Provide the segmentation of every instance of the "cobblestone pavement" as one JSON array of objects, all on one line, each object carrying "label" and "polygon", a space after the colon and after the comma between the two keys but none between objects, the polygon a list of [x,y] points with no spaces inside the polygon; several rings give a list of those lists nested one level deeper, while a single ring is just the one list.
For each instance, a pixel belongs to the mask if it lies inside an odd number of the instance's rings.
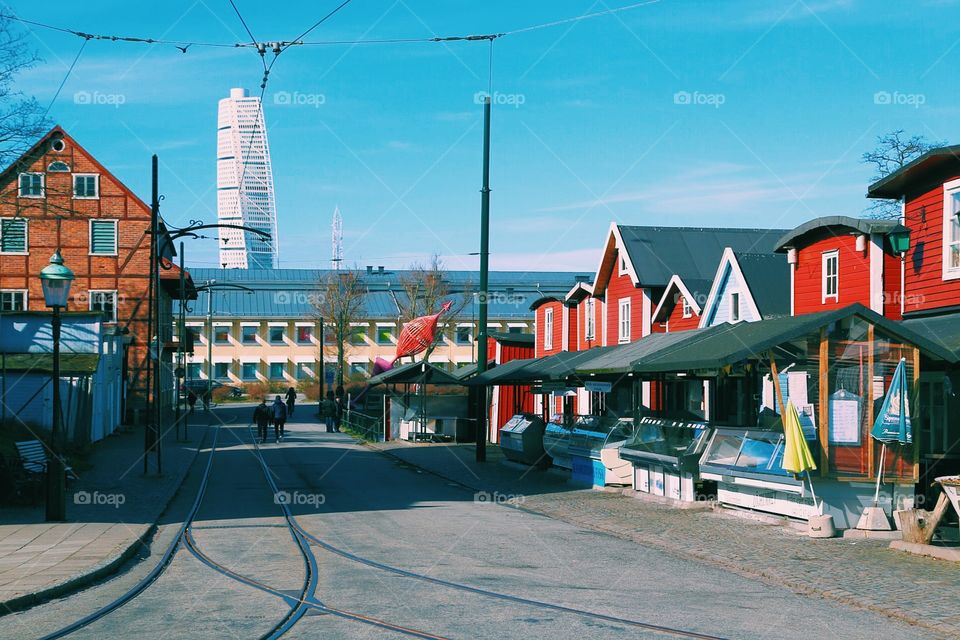
[{"label": "cobblestone pavement", "polygon": [[612,492],[577,489],[556,472],[530,471],[503,464],[498,447],[488,446],[487,464],[475,463],[473,445],[432,445],[392,442],[369,445],[400,460],[488,494],[484,499],[511,498],[524,508],[557,519],[619,537],[687,559],[693,559],[743,575],[863,609],[879,612],[926,628],[950,638],[960,637],[960,611],[955,603],[960,581],[960,565],[889,550],[887,542],[843,539],[813,540],[786,526],[765,524],[714,510],[682,510]]},{"label": "cobblestone pavement", "polygon": [[104,572],[108,572],[139,551],[172,496],[180,485],[205,434],[207,418],[200,412],[191,420],[188,442],[177,442],[173,431],[165,433],[162,456],[164,474],[157,476],[152,457],[150,474],[143,475],[142,457],[144,440],[142,430],[116,433],[93,445],[89,468],[67,486],[67,523],[45,523],[43,503],[25,508],[0,508],[0,615],[43,598],[77,588]]}]

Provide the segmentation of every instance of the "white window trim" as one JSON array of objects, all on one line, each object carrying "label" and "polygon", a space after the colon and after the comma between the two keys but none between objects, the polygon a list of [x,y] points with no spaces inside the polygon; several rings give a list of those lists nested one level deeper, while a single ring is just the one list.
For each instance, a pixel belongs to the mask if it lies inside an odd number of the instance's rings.
[{"label": "white window trim", "polygon": [[[632,302],[630,298],[622,298],[618,300],[618,320],[617,324],[618,342],[622,344],[630,342],[632,330],[632,321],[631,317],[632,306]],[[623,332],[626,328],[626,333]]]},{"label": "white window trim", "polygon": [[[89,250],[88,255],[95,256],[105,256],[109,257],[118,255],[118,219],[109,219],[95,218],[88,221],[88,242]],[[93,250],[93,228],[95,222],[109,222],[113,223],[114,231],[114,236],[113,251],[109,253],[95,253]]]},{"label": "white window trim", "polygon": [[[821,302],[826,303],[829,299],[839,303],[839,250],[833,250],[831,251],[823,252],[821,256]],[[829,260],[836,258],[836,282],[835,293],[827,295],[827,283],[828,279],[827,272],[827,265]]]},{"label": "white window trim", "polygon": [[941,258],[942,262],[942,281],[960,279],[960,267],[950,267],[947,234],[950,225],[954,216],[950,206],[953,194],[960,189],[960,180],[955,180],[944,183],[942,231],[942,254]]},{"label": "white window trim", "polygon": [[595,299],[590,298],[585,301],[584,310],[585,315],[584,324],[585,328],[584,335],[586,340],[592,341],[596,339],[596,310]]},{"label": "white window trim", "polygon": [[681,295],[682,314],[682,318],[687,319],[693,317],[693,312],[692,307],[689,302],[686,296]]},{"label": "white window trim", "polygon": [[0,251],[0,255],[29,255],[29,250],[30,246],[29,241],[30,225],[27,218],[19,217],[5,217],[0,219],[0,221],[13,220],[19,219],[24,221],[24,251],[20,252],[8,252]]},{"label": "white window trim", "polygon": [[[41,199],[45,197],[45,190],[46,186],[45,181],[45,174],[41,172],[22,172],[18,174],[17,183],[17,198]],[[23,195],[21,192],[21,175],[39,175],[41,178],[41,191],[40,195]]]},{"label": "white window trim", "polygon": [[[728,292],[730,304],[730,323],[736,323],[742,321],[742,315],[741,311],[742,301],[742,296],[739,289],[733,289]],[[736,300],[736,304],[734,304],[734,300]]]},{"label": "white window trim", "polygon": [[543,343],[545,352],[553,349],[553,329],[554,317],[552,308],[548,308],[544,310],[544,334]]},{"label": "white window trim", "polygon": [[88,291],[88,307],[90,311],[96,311],[93,306],[95,294],[107,294],[105,293],[113,294],[113,317],[108,320],[108,322],[118,322],[118,313],[119,299],[118,290],[99,290],[101,289],[94,290],[92,289]]},{"label": "white window trim", "polygon": [[0,289],[0,294],[9,293],[23,293],[23,311],[27,311],[29,309],[28,305],[29,303],[29,293],[27,289],[16,289],[11,288],[7,289]]},{"label": "white window trim", "polygon": [[627,264],[626,259],[622,251],[618,251],[618,276],[629,275],[629,270]]},{"label": "white window trim", "polygon": [[[73,199],[82,200],[96,200],[100,198],[100,175],[95,173],[73,173],[71,180],[71,190]],[[76,177],[93,177],[95,185],[95,196],[80,196],[76,195]]]}]

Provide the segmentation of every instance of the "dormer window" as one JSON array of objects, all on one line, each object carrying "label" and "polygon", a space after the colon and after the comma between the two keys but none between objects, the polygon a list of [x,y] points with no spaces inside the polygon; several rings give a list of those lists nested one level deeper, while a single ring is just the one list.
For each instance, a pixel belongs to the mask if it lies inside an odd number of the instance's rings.
[{"label": "dormer window", "polygon": [[69,172],[70,170],[69,165],[62,161],[54,161],[49,164],[47,170],[49,172]]},{"label": "dormer window", "polygon": [[741,321],[740,292],[732,292],[730,295],[730,316],[731,322],[735,323]]},{"label": "dormer window", "polygon": [[24,198],[40,198],[44,197],[45,187],[45,177],[43,173],[28,172],[19,174],[19,187],[18,196]]},{"label": "dormer window", "polygon": [[681,297],[682,311],[682,317],[686,319],[687,318],[691,318],[693,314],[692,308],[689,302],[686,297]]}]

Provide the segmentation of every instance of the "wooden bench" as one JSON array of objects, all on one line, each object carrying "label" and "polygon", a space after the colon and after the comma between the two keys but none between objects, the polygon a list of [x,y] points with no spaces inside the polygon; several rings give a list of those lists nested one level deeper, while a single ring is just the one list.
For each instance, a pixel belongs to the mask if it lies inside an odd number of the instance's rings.
[{"label": "wooden bench", "polygon": [[[20,441],[15,443],[23,470],[32,475],[41,475],[45,474],[47,470],[48,458],[45,446],[38,440],[28,440],[26,441]],[[72,480],[78,479],[70,466],[65,464],[65,471],[67,479]]]}]

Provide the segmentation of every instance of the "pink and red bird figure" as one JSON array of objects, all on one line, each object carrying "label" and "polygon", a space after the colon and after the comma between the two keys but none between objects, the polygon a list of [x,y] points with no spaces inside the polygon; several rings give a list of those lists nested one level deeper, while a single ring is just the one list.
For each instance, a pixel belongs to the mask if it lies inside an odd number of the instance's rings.
[{"label": "pink and red bird figure", "polygon": [[436,335],[436,329],[440,316],[447,312],[452,306],[452,301],[446,301],[438,313],[413,319],[403,327],[399,336],[396,354],[391,362],[378,357],[374,365],[375,373],[388,370],[392,367],[394,362],[400,358],[412,356],[424,351],[434,342]]}]

